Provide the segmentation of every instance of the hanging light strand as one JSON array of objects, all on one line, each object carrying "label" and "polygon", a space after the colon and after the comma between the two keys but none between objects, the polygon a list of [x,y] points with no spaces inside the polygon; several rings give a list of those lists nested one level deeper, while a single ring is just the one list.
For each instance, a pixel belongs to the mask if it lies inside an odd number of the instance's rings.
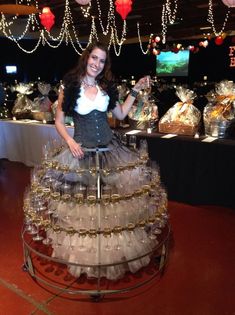
[{"label": "hanging light strand", "polygon": [[114,51],[116,55],[116,56],[120,56],[122,45],[119,45],[119,50],[117,50],[116,45],[114,33],[114,29],[111,27],[110,43],[114,44],[113,45]]},{"label": "hanging light strand", "polygon": [[114,13],[114,8],[113,1],[111,0],[109,0],[109,7],[107,19],[107,23],[106,28],[104,28],[102,18],[102,13],[100,4],[99,0],[95,0],[97,1],[98,17],[99,21],[102,31],[103,35],[107,36],[110,30],[110,27],[112,23],[112,22],[115,18]]},{"label": "hanging light strand", "polygon": [[[14,16],[9,22],[3,14],[1,14],[0,25],[0,30],[3,32],[4,36],[16,43],[19,48],[26,53],[34,53],[41,43],[43,46],[47,45],[52,48],[57,49],[64,41],[67,46],[70,42],[76,52],[80,55],[85,48],[95,39],[98,40],[98,35],[95,22],[95,17],[92,16],[91,21],[91,27],[88,41],[85,45],[81,43],[74,25],[72,13],[71,12],[69,0],[65,0],[65,4],[63,20],[57,36],[53,35],[49,30],[45,29],[39,31],[39,38],[34,48],[29,50],[25,49],[19,42],[25,38],[30,29],[30,25],[33,29],[39,30],[41,26],[34,13],[29,15],[26,25],[22,33],[18,36],[14,35],[12,31],[14,24],[18,17]],[[126,40],[127,28],[126,20],[123,21],[123,25],[120,37],[118,35],[118,29],[116,25],[114,5],[113,0],[109,0],[109,7],[107,11],[107,23],[105,28],[103,23],[104,19],[104,15],[101,10],[100,0],[97,0],[98,15],[98,19],[103,35],[108,36],[109,32],[110,34],[108,47],[110,48],[113,44],[115,53],[118,57],[120,55],[122,46]],[[167,0],[167,15],[171,21],[174,17],[174,10],[171,15],[170,4],[170,0]],[[146,54],[148,52],[144,51],[140,36],[139,24],[137,28],[138,32],[138,36],[142,53]],[[32,0],[26,0],[30,6]],[[36,0],[35,4],[38,10],[38,1]],[[24,0],[19,0],[22,4]]]},{"label": "hanging light strand", "polygon": [[213,13],[213,5],[212,0],[209,0],[208,11],[208,16],[207,21],[211,24],[213,31],[213,32],[215,36],[219,36],[224,32],[226,25],[227,22],[230,14],[230,11],[229,7],[225,17],[221,30],[219,31],[216,30],[214,18]]},{"label": "hanging light strand", "polygon": [[179,0],[174,0],[174,7],[172,12],[171,7],[171,0],[166,0],[166,2],[167,3],[163,4],[162,11],[162,19],[161,17],[162,23],[162,41],[165,45],[166,41],[167,27],[168,22],[170,24],[174,24],[178,7],[177,1]]},{"label": "hanging light strand", "polygon": [[[137,23],[137,29],[139,44],[140,48],[142,52],[142,53],[146,55],[149,51],[148,47],[146,50],[147,51],[144,51],[141,38],[140,34],[139,23]],[[153,34],[150,34],[149,38],[148,45],[152,42],[151,41]]]}]

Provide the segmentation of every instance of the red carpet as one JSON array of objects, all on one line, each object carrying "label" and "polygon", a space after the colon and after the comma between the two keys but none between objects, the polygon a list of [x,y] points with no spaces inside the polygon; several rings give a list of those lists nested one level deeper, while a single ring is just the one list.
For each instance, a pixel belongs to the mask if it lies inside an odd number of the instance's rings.
[{"label": "red carpet", "polygon": [[0,173],[0,252],[1,256],[0,267],[0,315],[41,315],[45,314],[56,315],[107,315],[128,315],[132,314],[159,315],[235,315],[235,300],[234,296],[235,288],[235,210],[214,206],[191,206],[174,202],[169,202],[170,223],[172,231],[169,260],[163,276],[154,280],[152,283],[130,292],[116,295],[106,295],[99,303],[93,302],[87,295],[69,295],[57,296],[34,281],[27,272],[22,271],[23,259],[23,253],[21,235],[21,229],[23,217],[22,208],[23,193],[29,181],[30,169],[22,164],[1,160]]}]

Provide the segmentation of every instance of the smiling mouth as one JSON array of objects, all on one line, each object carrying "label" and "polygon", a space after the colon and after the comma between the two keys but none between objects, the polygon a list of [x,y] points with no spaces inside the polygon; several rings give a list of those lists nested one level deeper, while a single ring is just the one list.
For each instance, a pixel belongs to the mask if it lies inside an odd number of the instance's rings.
[{"label": "smiling mouth", "polygon": [[97,72],[98,70],[99,69],[92,67],[94,66],[89,67],[94,71]]}]

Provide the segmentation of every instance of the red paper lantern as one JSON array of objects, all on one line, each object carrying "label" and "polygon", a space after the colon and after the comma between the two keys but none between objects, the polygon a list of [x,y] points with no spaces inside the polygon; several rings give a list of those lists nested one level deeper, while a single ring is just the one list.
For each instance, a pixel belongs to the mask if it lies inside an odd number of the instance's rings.
[{"label": "red paper lantern", "polygon": [[39,17],[40,17],[41,23],[48,31],[50,31],[52,26],[53,26],[55,22],[54,23],[55,18],[54,14],[51,11],[49,7],[44,7],[42,10],[42,12]]},{"label": "red paper lantern", "polygon": [[116,0],[115,3],[116,7],[116,11],[120,14],[123,20],[125,20],[127,16],[130,12],[132,9],[132,1],[130,0]]},{"label": "red paper lantern", "polygon": [[223,44],[223,40],[222,36],[217,36],[215,39],[215,44],[218,45],[222,45]]}]

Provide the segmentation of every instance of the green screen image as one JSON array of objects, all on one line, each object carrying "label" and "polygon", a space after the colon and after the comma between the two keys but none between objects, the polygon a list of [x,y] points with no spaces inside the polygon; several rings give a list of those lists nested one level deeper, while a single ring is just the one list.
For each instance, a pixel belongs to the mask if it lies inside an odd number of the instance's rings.
[{"label": "green screen image", "polygon": [[156,74],[159,76],[186,76],[188,75],[189,55],[189,50],[181,50],[177,53],[171,52],[172,51],[162,52],[156,56]]}]

